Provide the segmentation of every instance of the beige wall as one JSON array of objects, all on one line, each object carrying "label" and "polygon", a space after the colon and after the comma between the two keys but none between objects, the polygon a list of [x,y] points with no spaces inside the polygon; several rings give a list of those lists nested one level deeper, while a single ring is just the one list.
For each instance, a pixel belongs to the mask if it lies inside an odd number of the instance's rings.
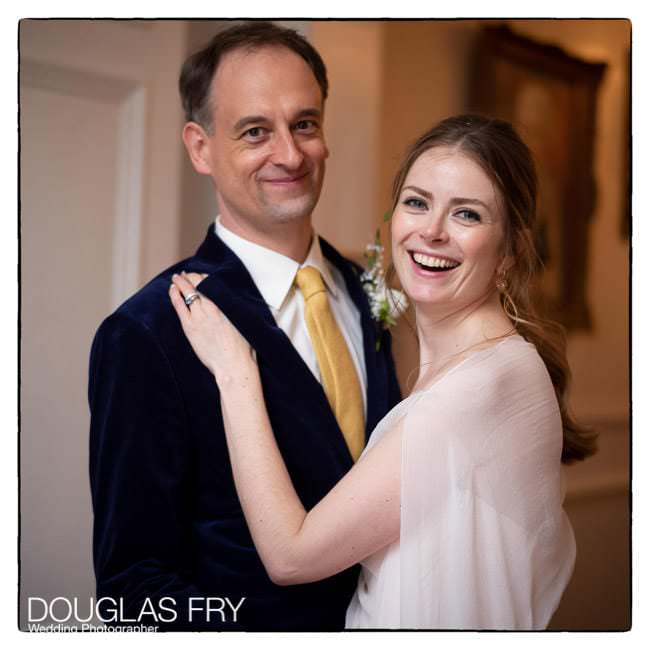
[{"label": "beige wall", "polygon": [[382,73],[384,29],[381,22],[332,22],[312,22],[311,40],[326,62],[331,91],[327,102],[325,116],[325,131],[330,154],[323,191],[314,215],[315,226],[325,238],[336,243],[341,252],[351,257],[357,257],[367,244],[372,240],[378,219],[385,208],[379,204],[381,144],[380,133],[381,103],[384,97]]}]

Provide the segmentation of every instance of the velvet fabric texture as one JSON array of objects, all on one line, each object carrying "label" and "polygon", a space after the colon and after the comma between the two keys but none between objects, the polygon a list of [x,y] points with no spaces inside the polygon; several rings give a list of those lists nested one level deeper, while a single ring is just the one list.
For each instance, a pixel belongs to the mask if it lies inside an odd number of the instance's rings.
[{"label": "velvet fabric texture", "polygon": [[[185,337],[167,294],[173,273],[183,271],[209,274],[199,289],[221,308],[256,350],[266,402],[276,439],[298,494],[307,510],[313,507],[352,466],[352,459],[322,388],[276,322],[242,263],[214,233],[213,226],[195,255],[167,269],[117,309],[100,327],[92,345],[89,376],[90,430],[90,477],[94,518],[93,549],[98,598],[109,597],[120,605],[122,621],[133,620],[165,630],[343,630],[346,609],[357,583],[358,566],[318,583],[285,587],[274,585],[269,579],[253,545],[233,484],[215,379],[195,355]],[[366,437],[400,397],[391,354],[390,334],[372,321],[366,297],[358,281],[359,269],[321,239],[323,253],[343,274],[350,294],[360,311],[368,380]],[[213,611],[206,616],[207,598]],[[243,598],[235,616],[228,602],[236,608]]]}]

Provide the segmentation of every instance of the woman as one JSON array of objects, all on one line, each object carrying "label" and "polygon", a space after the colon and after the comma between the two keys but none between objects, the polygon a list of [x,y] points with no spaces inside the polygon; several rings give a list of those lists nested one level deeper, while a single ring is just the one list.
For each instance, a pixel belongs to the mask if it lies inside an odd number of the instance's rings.
[{"label": "woman", "polygon": [[531,234],[534,226],[536,181],[530,152],[507,122],[462,115],[442,122],[415,142],[395,178],[392,229],[393,262],[404,289],[415,307],[421,364],[415,390],[377,426],[360,460],[323,500],[307,513],[296,495],[276,445],[266,411],[254,352],[218,309],[204,297],[188,309],[182,299],[195,289],[189,278],[175,276],[169,293],[189,340],[218,383],[235,481],[251,534],[271,579],[281,585],[316,581],[361,561],[363,569],[345,621],[348,628],[537,629],[546,627],[572,574],[576,542],[564,511],[560,459],[569,462],[592,454],[592,442],[568,417],[563,399],[568,373],[563,349],[553,344],[546,325],[534,316],[529,296],[536,260]]}]

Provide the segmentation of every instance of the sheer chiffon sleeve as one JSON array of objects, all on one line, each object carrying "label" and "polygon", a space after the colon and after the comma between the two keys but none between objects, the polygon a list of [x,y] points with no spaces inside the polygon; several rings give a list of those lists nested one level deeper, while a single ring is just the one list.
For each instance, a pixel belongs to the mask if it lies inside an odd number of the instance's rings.
[{"label": "sheer chiffon sleeve", "polygon": [[402,432],[401,527],[399,554],[400,578],[400,627],[423,629],[543,629],[547,625],[570,578],[575,560],[575,540],[563,507],[563,486],[560,461],[562,438],[560,414],[548,374],[534,347],[519,337],[511,337],[491,348],[472,355],[422,395],[404,417]]}]

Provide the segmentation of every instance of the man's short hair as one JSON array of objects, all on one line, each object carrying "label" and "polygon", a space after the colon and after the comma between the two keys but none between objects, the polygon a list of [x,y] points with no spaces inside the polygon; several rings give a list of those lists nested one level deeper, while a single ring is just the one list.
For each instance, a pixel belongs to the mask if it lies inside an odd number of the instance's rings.
[{"label": "man's short hair", "polygon": [[312,45],[295,30],[279,26],[268,21],[251,21],[241,24],[237,24],[216,34],[206,47],[190,56],[183,65],[179,80],[179,88],[186,120],[198,123],[210,134],[213,127],[213,108],[210,104],[210,90],[212,81],[222,58],[226,53],[238,49],[254,50],[264,47],[284,47],[298,54],[310,67],[321,89],[323,101],[327,98],[328,84],[326,67],[321,57]]}]

